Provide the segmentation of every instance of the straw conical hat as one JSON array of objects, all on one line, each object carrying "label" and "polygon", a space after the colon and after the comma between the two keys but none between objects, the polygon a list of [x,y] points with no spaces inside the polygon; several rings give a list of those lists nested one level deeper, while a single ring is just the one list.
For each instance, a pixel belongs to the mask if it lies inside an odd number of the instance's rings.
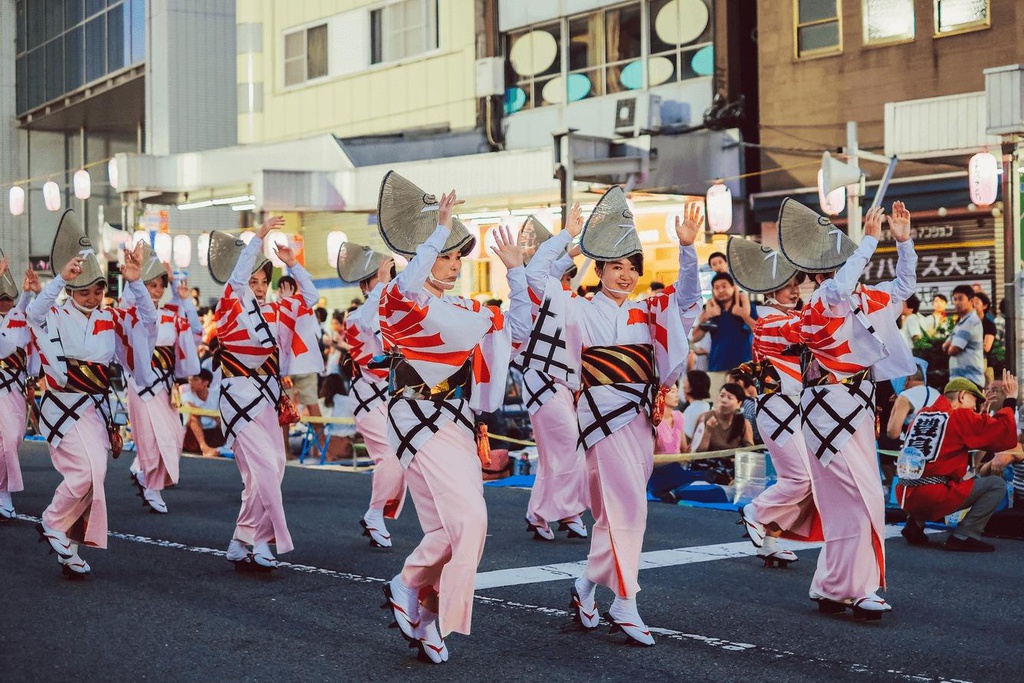
[{"label": "straw conical hat", "polygon": [[142,255],[142,267],[140,279],[143,283],[147,283],[161,276],[166,276],[167,271],[163,263],[159,259],[148,243],[143,242]]},{"label": "straw conical hat", "polygon": [[[226,284],[242,251],[246,245],[244,241],[226,232],[220,231],[211,231],[208,252],[208,265],[212,279],[221,284]],[[256,256],[252,274],[270,265],[270,261],[260,252]]]},{"label": "straw conical hat", "polygon": [[[434,195],[427,193],[413,183],[392,171],[388,171],[382,182],[378,202],[378,226],[381,236],[392,251],[408,257],[414,256],[416,248],[432,234],[438,225],[438,201]],[[441,252],[445,254],[458,250],[464,256],[471,251],[476,241],[459,219],[453,216],[451,232]]]},{"label": "straw conical hat", "polygon": [[583,228],[580,243],[581,250],[586,256],[599,261],[612,261],[642,253],[642,247],[635,229],[633,215],[628,206],[624,192],[619,186],[613,186],[602,196]]},{"label": "straw conical hat", "polygon": [[745,290],[755,293],[767,293],[776,291],[786,285],[797,273],[797,269],[778,252],[764,245],[760,245],[741,237],[730,237],[727,248],[729,270],[736,282]]},{"label": "straw conical hat", "polygon": [[[17,299],[19,294],[19,289],[11,273],[10,263],[7,270],[0,279],[0,299],[4,298]],[[0,260],[4,259],[4,252],[0,247]]]},{"label": "straw conical hat", "polygon": [[524,258],[524,263],[529,263],[539,247],[552,236],[551,232],[534,216],[530,215],[526,220],[520,230],[517,241],[519,247],[523,250]]},{"label": "straw conical hat", "polygon": [[382,262],[389,257],[368,247],[351,242],[346,242],[341,245],[338,255],[337,264],[337,270],[340,280],[347,286],[354,286],[376,274]]},{"label": "straw conical hat", "polygon": [[838,228],[827,218],[791,198],[785,198],[781,205],[778,223],[780,245],[783,256],[799,270],[815,273],[824,272],[832,272],[839,269],[856,250],[856,245]]},{"label": "straw conical hat", "polygon": [[66,283],[67,288],[73,290],[87,288],[98,282],[105,281],[105,277],[91,241],[86,235],[73,211],[68,209],[61,217],[51,249],[51,271],[54,276],[58,275],[67,263],[73,258],[80,255],[84,257],[81,274],[71,282]]}]

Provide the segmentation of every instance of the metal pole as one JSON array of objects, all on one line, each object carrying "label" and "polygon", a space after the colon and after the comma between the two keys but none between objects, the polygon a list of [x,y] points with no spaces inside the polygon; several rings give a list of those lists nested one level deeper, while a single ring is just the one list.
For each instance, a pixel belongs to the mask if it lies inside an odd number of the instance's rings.
[{"label": "metal pole", "polygon": [[[860,202],[861,182],[847,186],[848,220],[848,235],[855,243],[859,243],[863,235]],[[847,138],[846,153],[848,157],[848,163],[859,170],[859,164],[857,156],[858,150],[858,127],[856,121],[847,121]]]},{"label": "metal pole", "polygon": [[1005,360],[1007,368],[1014,374],[1018,372],[1024,362],[1021,349],[1019,323],[1021,313],[1018,293],[1021,273],[1021,245],[1018,237],[1021,218],[1020,205],[1020,181],[1018,170],[1020,166],[1017,155],[1017,144],[1014,138],[1005,138],[1002,147],[1003,176],[1002,180],[1004,260],[1003,285],[1003,297],[1007,303],[1005,307]]}]

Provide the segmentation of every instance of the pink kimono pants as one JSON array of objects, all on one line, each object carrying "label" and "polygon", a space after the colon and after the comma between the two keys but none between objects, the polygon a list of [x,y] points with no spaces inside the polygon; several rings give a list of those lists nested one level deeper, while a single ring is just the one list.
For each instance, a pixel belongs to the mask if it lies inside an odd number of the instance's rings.
[{"label": "pink kimono pants", "polygon": [[24,437],[26,426],[26,399],[20,392],[8,392],[0,396],[0,492],[18,492],[24,489],[22,475],[18,455],[18,451]]},{"label": "pink kimono pants", "polygon": [[179,412],[171,405],[167,391],[163,388],[147,401],[140,398],[134,387],[128,386],[128,408],[132,426],[132,435],[135,442],[139,466],[145,477],[147,488],[158,491],[178,483],[179,475],[179,465],[185,433]]},{"label": "pink kimono pants", "polygon": [[578,434],[576,414],[572,393],[566,386],[558,385],[556,391],[530,418],[533,428],[538,451],[538,469],[528,506],[528,516],[552,523],[580,514],[587,506],[587,471],[585,459],[577,448]]},{"label": "pink kimono pants", "polygon": [[241,505],[233,538],[249,544],[265,542],[275,544],[278,555],[295,549],[286,523],[281,486],[285,472],[286,460],[282,430],[278,422],[278,415],[274,405],[263,402],[262,408],[254,420],[241,427],[232,445],[236,463],[240,471],[244,486]]},{"label": "pink kimono pants", "polygon": [[376,405],[369,413],[363,412],[356,419],[356,428],[363,437],[368,454],[374,463],[371,498],[369,508],[375,510],[382,510],[387,519],[397,519],[404,505],[407,487],[405,471],[388,442],[387,435],[387,405],[383,402]]}]

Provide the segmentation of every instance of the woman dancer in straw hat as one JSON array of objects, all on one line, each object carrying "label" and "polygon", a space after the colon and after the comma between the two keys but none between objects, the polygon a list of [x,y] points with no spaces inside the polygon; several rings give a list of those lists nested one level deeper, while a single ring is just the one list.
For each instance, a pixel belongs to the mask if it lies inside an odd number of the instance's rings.
[{"label": "woman dancer in straw hat", "polygon": [[[567,530],[569,538],[586,538],[588,533],[581,514],[588,506],[586,466],[579,444],[574,393],[564,384],[556,382],[547,372],[530,367],[525,361],[546,344],[540,325],[535,325],[530,338],[523,346],[517,364],[523,368],[523,384],[525,405],[529,415],[538,451],[538,467],[526,514],[527,531],[532,531],[536,540],[554,540],[555,534],[549,523],[559,522],[558,530]],[[551,233],[534,217],[530,215],[521,230],[518,242],[524,253],[524,260],[527,265],[539,246],[552,237]],[[550,276],[558,280],[567,292],[577,271],[572,257],[564,253],[552,265]],[[540,298],[532,298],[534,318],[542,322],[544,317],[540,312]]]},{"label": "woman dancer in straw hat", "polygon": [[884,496],[878,471],[875,434],[874,382],[912,374],[916,367],[896,323],[902,312],[902,302],[916,290],[916,256],[910,236],[910,214],[901,202],[895,202],[888,224],[898,252],[895,280],[868,287],[857,283],[878,243],[884,216],[882,208],[871,208],[865,216],[863,240],[856,246],[819,214],[787,198],[780,209],[779,223],[781,254],[797,268],[813,274],[817,287],[802,310],[801,338],[813,357],[804,369],[801,399],[804,438],[808,449],[810,470],[825,540],[809,594],[823,613],[841,613],[850,607],[859,618],[878,619],[893,608],[876,592],[885,588],[884,519]]},{"label": "woman dancer in straw hat", "polygon": [[389,607],[404,637],[420,648],[420,655],[437,664],[449,659],[444,637],[453,632],[470,634],[475,576],[486,538],[487,512],[483,494],[481,463],[475,441],[473,411],[491,411],[502,405],[513,342],[522,342],[530,332],[529,300],[521,252],[508,230],[495,231],[496,253],[508,269],[511,307],[507,315],[468,299],[448,295],[459,277],[463,258],[476,241],[451,214],[458,201],[454,191],[441,197],[439,202],[396,174],[388,173],[382,185],[379,220],[382,237],[396,253],[415,253],[405,270],[382,291],[380,328],[385,347],[392,356],[389,389],[389,438],[402,464],[425,536],[398,573],[384,588]]},{"label": "woman dancer in straw hat", "polygon": [[276,245],[276,255],[290,270],[299,287],[298,293],[271,304],[265,301],[273,265],[262,254],[263,238],[285,221],[280,217],[266,219],[256,236],[247,244],[219,231],[211,234],[209,265],[213,279],[227,284],[216,308],[218,348],[215,358],[222,376],[220,403],[221,420],[227,444],[232,447],[244,484],[241,507],[226,557],[237,567],[269,571],[278,565],[270,546],[275,543],[278,553],[290,552],[294,547],[286,522],[281,489],[287,456],[278,414],[282,399],[281,376],[323,371],[323,361],[316,342],[320,330],[311,308],[320,296],[308,272],[298,263],[291,246]]},{"label": "woman dancer in straw hat", "polygon": [[[161,307],[160,302],[172,278],[170,266],[161,262],[143,242],[144,265],[141,278],[158,313],[158,324],[155,330],[155,348],[152,359],[154,382],[144,386],[130,377],[128,383],[128,407],[137,457],[132,467],[131,478],[145,504],[154,513],[167,513],[168,509],[160,493],[164,488],[177,485],[179,477],[179,465],[185,432],[178,410],[171,400],[175,377],[185,379],[198,373],[200,368],[196,345],[202,333],[202,326],[189,292],[187,282],[178,283],[169,302]],[[122,297],[123,305],[132,305],[135,299],[130,289]]]},{"label": "woman dancer in straw hat", "polygon": [[390,257],[355,243],[344,243],[339,251],[337,266],[339,277],[345,285],[358,285],[365,298],[364,303],[346,317],[344,325],[344,340],[349,345],[350,363],[342,370],[350,375],[352,382],[349,398],[358,431],[363,437],[367,451],[374,464],[370,504],[360,523],[372,546],[386,548],[392,547],[392,540],[384,519],[397,519],[404,505],[407,490],[405,471],[388,442],[387,397],[388,367],[379,362],[385,353],[381,342],[379,308],[383,289],[395,276],[395,262]]},{"label": "woman dancer in straw hat", "polygon": [[32,296],[40,291],[39,277],[30,268],[26,272],[20,295],[9,269],[9,260],[0,249],[0,522],[13,519],[16,513],[10,493],[22,491],[24,487],[18,454],[26,429],[26,392],[30,379],[38,374],[39,358],[33,344],[25,313]]},{"label": "woman dancer in straw hat", "polygon": [[766,294],[767,304],[758,307],[757,323],[753,332],[753,361],[739,367],[756,379],[758,390],[756,423],[778,474],[778,481],[741,510],[741,521],[765,566],[785,566],[798,559],[795,553],[778,547],[777,536],[804,541],[822,541],[821,525],[813,495],[807,452],[801,429],[799,396],[801,388],[801,317],[795,307],[800,297],[800,286],[805,277],[775,251],[742,238],[732,237],[728,245],[729,268],[736,282],[749,292]]},{"label": "woman dancer in straw hat", "polygon": [[[28,307],[26,314],[40,350],[47,389],[40,404],[40,426],[49,446],[52,462],[64,478],[36,529],[57,555],[63,572],[72,578],[90,574],[90,566],[79,556],[78,544],[107,548],[107,516],[103,486],[107,464],[108,443],[118,457],[121,439],[111,426],[109,409],[110,364],[115,360],[141,384],[154,381],[150,359],[154,350],[150,334],[157,321],[157,313],[141,281],[142,247],[126,253],[121,275],[136,295],[137,305],[131,308],[102,308],[106,280],[90,242],[70,210],[61,219],[51,253],[51,263],[64,265]],[[57,296],[66,288],[70,294],[62,305],[56,305]]]},{"label": "woman dancer in straw hat", "polygon": [[[587,630],[597,627],[599,620],[595,597],[597,583],[612,589],[616,596],[606,616],[616,630],[622,629],[633,643],[653,646],[654,640],[637,611],[638,573],[647,513],[646,484],[653,468],[654,435],[651,415],[660,415],[660,388],[672,386],[686,367],[688,333],[700,310],[701,293],[693,244],[703,219],[697,204],[687,204],[685,220],[675,221],[679,245],[679,280],[661,294],[636,302],[628,300],[643,272],[643,254],[622,188],[614,187],[603,196],[584,229],[580,207],[574,205],[564,230],[541,246],[528,268],[531,291],[542,296],[549,321],[540,323],[547,337],[565,339],[565,346],[542,350],[529,360],[532,367],[544,356],[556,360],[547,370],[567,384],[583,379],[577,410],[581,444],[585,447],[591,507],[596,521],[591,531],[591,548],[584,574],[571,587],[574,616]],[[572,296],[548,276],[553,261],[582,230],[581,250],[596,261],[602,289],[591,301]]]}]

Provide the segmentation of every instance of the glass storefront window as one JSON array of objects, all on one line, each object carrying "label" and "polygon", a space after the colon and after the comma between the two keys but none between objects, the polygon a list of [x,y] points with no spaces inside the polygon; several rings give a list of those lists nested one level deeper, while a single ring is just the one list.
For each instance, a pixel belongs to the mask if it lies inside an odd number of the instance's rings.
[{"label": "glass storefront window", "polygon": [[58,38],[50,41],[45,47],[46,68],[45,97],[47,101],[60,97],[64,92],[63,50],[64,46],[62,40]]},{"label": "glass storefront window", "polygon": [[65,60],[65,85],[66,91],[71,91],[80,87],[84,84],[85,78],[84,60],[73,57],[82,54],[83,46],[84,28],[79,26],[64,34],[64,52],[69,58]]},{"label": "glass storefront window", "polygon": [[129,9],[127,5],[122,4],[107,13],[107,72],[113,72],[126,66],[126,57],[130,52],[129,35],[126,35],[125,26],[126,22],[124,15]]},{"label": "glass storefront window", "polygon": [[85,59],[86,83],[102,77],[106,72],[106,15],[100,15],[85,23]]}]

